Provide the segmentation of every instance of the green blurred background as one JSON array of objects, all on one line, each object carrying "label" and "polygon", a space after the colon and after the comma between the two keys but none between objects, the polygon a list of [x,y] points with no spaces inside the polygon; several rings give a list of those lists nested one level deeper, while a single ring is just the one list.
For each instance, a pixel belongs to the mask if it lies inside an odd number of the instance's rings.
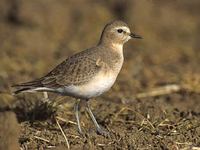
[{"label": "green blurred background", "polygon": [[2,93],[10,90],[12,84],[26,81],[34,79],[43,75],[49,71],[55,66],[69,56],[75,53],[97,44],[102,30],[105,24],[116,19],[122,19],[128,24],[132,31],[144,37],[142,40],[129,41],[124,47],[125,63],[117,82],[110,94],[118,92],[120,94],[127,97],[132,96],[137,92],[163,84],[181,82],[186,78],[193,78],[193,76],[197,76],[200,71],[199,63],[200,63],[199,43],[200,35],[200,0],[100,0],[27,0],[0,0],[0,90]]}]

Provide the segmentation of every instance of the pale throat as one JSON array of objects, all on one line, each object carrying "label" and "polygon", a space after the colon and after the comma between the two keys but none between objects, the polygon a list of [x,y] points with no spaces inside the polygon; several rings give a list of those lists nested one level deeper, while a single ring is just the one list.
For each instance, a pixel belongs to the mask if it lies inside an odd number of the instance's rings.
[{"label": "pale throat", "polygon": [[117,52],[122,54],[123,56],[123,44],[119,43],[111,43],[111,46],[113,50]]},{"label": "pale throat", "polygon": [[[117,60],[122,63],[123,63],[124,59],[123,52],[123,44],[117,43],[111,43],[112,50],[116,53],[117,53],[120,59]],[[121,63],[120,67],[122,65]]]}]

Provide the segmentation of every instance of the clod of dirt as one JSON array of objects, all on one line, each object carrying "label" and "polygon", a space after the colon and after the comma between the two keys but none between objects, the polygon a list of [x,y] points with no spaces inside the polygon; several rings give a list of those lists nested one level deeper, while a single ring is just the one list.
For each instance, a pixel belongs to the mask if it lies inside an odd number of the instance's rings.
[{"label": "clod of dirt", "polygon": [[0,149],[3,150],[20,150],[19,143],[18,144],[19,132],[19,126],[16,117],[14,113],[10,111],[6,111],[4,112],[0,112],[0,144]]}]

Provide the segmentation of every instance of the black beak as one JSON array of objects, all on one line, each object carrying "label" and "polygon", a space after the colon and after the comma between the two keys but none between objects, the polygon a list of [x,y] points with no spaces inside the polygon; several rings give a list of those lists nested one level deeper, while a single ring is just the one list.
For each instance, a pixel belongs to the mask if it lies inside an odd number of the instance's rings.
[{"label": "black beak", "polygon": [[142,36],[132,33],[130,33],[129,37],[130,36],[132,38],[144,39],[141,37]]}]

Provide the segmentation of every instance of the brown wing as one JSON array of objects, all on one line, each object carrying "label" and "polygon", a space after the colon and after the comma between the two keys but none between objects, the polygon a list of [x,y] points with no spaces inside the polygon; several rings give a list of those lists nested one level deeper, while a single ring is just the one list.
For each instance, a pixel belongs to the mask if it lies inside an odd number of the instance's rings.
[{"label": "brown wing", "polygon": [[88,81],[97,73],[98,73],[101,67],[98,62],[99,60],[98,58],[98,60],[94,58],[89,55],[85,55],[77,54],[67,59],[55,68],[45,76],[39,80],[44,87],[54,88],[62,86],[73,85],[79,85],[84,83]]}]

